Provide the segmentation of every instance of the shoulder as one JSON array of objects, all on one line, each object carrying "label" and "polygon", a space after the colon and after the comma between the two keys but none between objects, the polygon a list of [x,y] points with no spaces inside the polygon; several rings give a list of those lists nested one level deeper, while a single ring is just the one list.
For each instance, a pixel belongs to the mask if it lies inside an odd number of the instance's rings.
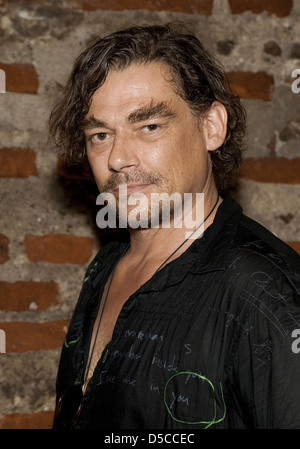
[{"label": "shoulder", "polygon": [[260,272],[273,277],[277,279],[282,278],[300,293],[300,256],[290,247],[263,226],[246,216],[242,215],[233,239],[231,242],[229,254],[229,264],[237,265],[242,269],[253,274]]},{"label": "shoulder", "polygon": [[278,329],[282,329],[284,335],[294,328],[300,317],[300,257],[295,251],[265,228],[251,219],[242,215],[228,254],[228,262],[227,275],[239,298],[239,303],[247,306],[248,312],[270,322]]}]

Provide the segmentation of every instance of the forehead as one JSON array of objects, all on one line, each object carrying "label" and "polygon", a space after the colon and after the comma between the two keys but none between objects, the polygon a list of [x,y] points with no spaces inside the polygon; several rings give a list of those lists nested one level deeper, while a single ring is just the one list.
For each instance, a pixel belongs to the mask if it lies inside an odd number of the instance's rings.
[{"label": "forehead", "polygon": [[122,70],[113,70],[109,71],[104,83],[97,89],[93,96],[88,116],[95,114],[100,111],[111,111],[140,106],[144,104],[159,102],[164,101],[168,103],[173,103],[180,100],[180,96],[176,93],[172,80],[170,68],[166,65],[161,63],[150,63],[148,64],[134,64]]}]

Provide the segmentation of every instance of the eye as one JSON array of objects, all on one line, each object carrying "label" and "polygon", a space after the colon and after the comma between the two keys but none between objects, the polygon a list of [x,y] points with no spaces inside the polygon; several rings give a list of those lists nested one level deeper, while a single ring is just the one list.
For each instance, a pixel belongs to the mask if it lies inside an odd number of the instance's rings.
[{"label": "eye", "polygon": [[144,127],[146,130],[151,132],[152,130],[152,132],[157,130],[159,126],[156,124],[152,124],[148,125],[144,126]]},{"label": "eye", "polygon": [[96,134],[95,133],[92,137],[92,140],[95,142],[104,141],[107,137],[107,133],[101,132]]}]

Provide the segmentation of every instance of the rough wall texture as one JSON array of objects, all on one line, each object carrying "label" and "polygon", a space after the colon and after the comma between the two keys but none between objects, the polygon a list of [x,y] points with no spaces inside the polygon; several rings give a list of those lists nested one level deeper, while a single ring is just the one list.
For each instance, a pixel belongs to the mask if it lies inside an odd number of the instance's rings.
[{"label": "rough wall texture", "polygon": [[86,266],[101,244],[101,235],[95,225],[95,189],[91,182],[82,180],[80,174],[70,173],[47,143],[47,120],[51,104],[65,82],[75,57],[91,38],[136,24],[159,24],[175,20],[185,21],[207,47],[216,52],[225,67],[234,88],[243,97],[248,113],[248,149],[241,173],[239,190],[236,195],[247,214],[260,222],[300,252],[300,94],[292,92],[292,72],[300,66],[300,2],[289,0],[108,0],[27,0],[1,0],[0,5],[0,68],[6,72],[6,93],[0,94],[0,327],[6,334],[6,353],[0,354],[0,428],[51,428],[54,403],[55,377],[60,353],[71,312],[78,296]]}]

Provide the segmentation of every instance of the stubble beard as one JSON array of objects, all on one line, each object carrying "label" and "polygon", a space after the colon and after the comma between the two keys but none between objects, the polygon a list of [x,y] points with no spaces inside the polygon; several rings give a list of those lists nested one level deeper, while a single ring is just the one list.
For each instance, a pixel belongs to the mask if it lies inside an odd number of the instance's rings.
[{"label": "stubble beard", "polygon": [[[112,193],[116,199],[116,210],[117,228],[121,222],[127,222],[127,226],[130,230],[130,214],[136,207],[136,205],[129,204],[129,197],[138,204],[142,200],[147,200],[147,213],[143,209],[140,220],[140,229],[153,227],[153,223],[155,223],[154,227],[158,227],[162,226],[165,214],[168,213],[172,222],[178,206],[174,202],[168,203],[161,201],[154,201],[153,196],[162,194],[171,195],[175,192],[175,189],[161,174],[153,172],[136,171],[131,173],[113,173],[107,181],[101,187],[99,191]],[[119,195],[120,187],[137,183],[151,186],[151,192],[144,193],[140,192],[134,193],[130,195]]]}]

